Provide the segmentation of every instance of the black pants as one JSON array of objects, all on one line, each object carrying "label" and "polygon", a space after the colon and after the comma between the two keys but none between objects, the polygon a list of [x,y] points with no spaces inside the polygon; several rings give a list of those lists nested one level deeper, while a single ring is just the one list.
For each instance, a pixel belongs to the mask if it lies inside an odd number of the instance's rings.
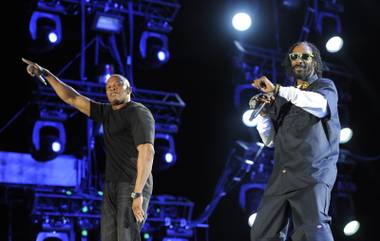
[{"label": "black pants", "polygon": [[280,195],[264,195],[259,206],[256,219],[251,229],[251,241],[282,241],[286,239],[290,217],[293,222],[294,233],[292,235],[292,241],[334,241],[329,224],[331,219],[328,213],[330,202],[330,195],[331,191],[326,184],[320,183],[309,187],[295,191]]},{"label": "black pants", "polygon": [[[131,184],[122,182],[118,183],[106,182],[105,184],[102,208],[101,213],[101,241],[140,241],[141,239],[140,232],[143,224],[138,224],[135,219],[132,209],[132,200],[130,195],[134,188]],[[150,197],[151,196],[144,193],[143,196],[143,208],[146,215]]]}]

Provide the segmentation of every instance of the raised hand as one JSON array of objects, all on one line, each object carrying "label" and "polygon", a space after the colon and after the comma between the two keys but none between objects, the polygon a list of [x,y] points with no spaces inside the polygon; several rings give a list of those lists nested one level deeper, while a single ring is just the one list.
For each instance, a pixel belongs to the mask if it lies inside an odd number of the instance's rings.
[{"label": "raised hand", "polygon": [[254,80],[252,83],[252,86],[266,93],[270,93],[274,92],[275,87],[274,85],[267,77],[263,76],[259,78]]},{"label": "raised hand", "polygon": [[27,70],[28,74],[32,76],[33,77],[38,77],[41,81],[43,84],[47,85],[46,81],[45,80],[42,76],[44,71],[44,68],[43,68],[36,63],[33,62],[24,58],[22,58],[22,61],[27,64]]}]

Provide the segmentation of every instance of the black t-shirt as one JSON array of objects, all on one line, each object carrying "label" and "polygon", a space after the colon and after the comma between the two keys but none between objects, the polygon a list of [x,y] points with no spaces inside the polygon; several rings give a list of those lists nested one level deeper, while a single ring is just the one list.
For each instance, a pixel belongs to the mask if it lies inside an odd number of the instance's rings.
[{"label": "black t-shirt", "polygon": [[325,183],[332,187],[335,181],[337,172],[336,164],[339,154],[339,140],[340,126],[337,107],[338,97],[337,91],[333,82],[328,79],[320,78],[322,79],[314,79],[306,90],[319,93],[325,97],[328,103],[328,115],[323,118],[319,118],[312,114],[278,96],[270,111],[270,116],[272,119],[275,130],[274,146],[275,150],[275,162],[272,174],[268,182],[266,194],[280,194],[299,189],[317,183]]},{"label": "black t-shirt", "polygon": [[[110,104],[91,102],[91,113],[90,117],[95,121],[103,123],[104,134],[104,138],[106,149],[106,169],[105,180],[111,182],[126,182],[134,184],[137,176],[137,160],[138,154],[137,145],[148,143],[154,144],[155,131],[154,127],[155,123],[152,115],[148,108],[141,104],[136,102],[130,101],[125,106],[118,110],[113,110]],[[151,174],[147,182],[147,186],[152,186],[152,178]]]}]

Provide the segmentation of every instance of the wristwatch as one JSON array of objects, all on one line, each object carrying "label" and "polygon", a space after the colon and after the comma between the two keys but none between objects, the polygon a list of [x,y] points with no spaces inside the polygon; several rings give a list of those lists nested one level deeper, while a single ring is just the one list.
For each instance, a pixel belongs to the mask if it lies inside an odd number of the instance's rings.
[{"label": "wristwatch", "polygon": [[131,194],[131,198],[134,199],[138,198],[138,197],[142,196],[142,193],[136,192],[132,192]]}]

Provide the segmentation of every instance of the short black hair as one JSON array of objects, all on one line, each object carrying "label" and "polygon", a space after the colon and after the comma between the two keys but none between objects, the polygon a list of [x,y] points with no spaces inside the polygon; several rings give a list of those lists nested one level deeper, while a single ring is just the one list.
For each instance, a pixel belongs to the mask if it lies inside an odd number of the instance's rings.
[{"label": "short black hair", "polygon": [[291,76],[292,72],[292,68],[291,63],[289,59],[289,54],[292,53],[293,49],[297,46],[302,45],[306,45],[311,48],[314,57],[313,58],[316,64],[314,70],[318,77],[321,78],[323,73],[323,71],[325,68],[321,58],[321,55],[319,49],[313,44],[309,42],[305,41],[301,42],[298,42],[294,44],[289,48],[288,52],[285,57],[283,63],[284,68],[285,66],[286,74],[289,76]]}]

